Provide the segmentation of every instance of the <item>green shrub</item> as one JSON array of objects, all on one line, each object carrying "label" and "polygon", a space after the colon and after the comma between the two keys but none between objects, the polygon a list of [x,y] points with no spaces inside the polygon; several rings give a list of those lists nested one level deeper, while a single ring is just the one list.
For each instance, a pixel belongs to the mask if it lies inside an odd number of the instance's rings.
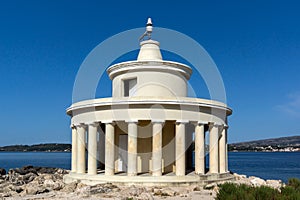
[{"label": "green shrub", "polygon": [[281,200],[300,200],[300,192],[295,190],[294,188],[288,185],[285,187],[281,188],[281,193],[280,197],[282,197],[277,199]]},{"label": "green shrub", "polygon": [[278,190],[265,186],[260,186],[262,187],[257,187],[252,189],[256,200],[275,200],[279,195],[280,194]]},{"label": "green shrub", "polygon": [[293,187],[296,191],[300,192],[300,180],[297,178],[291,178],[288,180],[288,184],[286,185]]},{"label": "green shrub", "polygon": [[281,188],[281,192],[276,189],[271,188],[266,186],[256,187],[249,186],[244,184],[239,185],[232,183],[225,183],[221,185],[219,185],[219,191],[217,194],[216,199],[219,200],[300,200],[300,180],[296,178],[291,178],[288,182],[287,186]]},{"label": "green shrub", "polygon": [[255,199],[253,195],[251,195],[251,187],[244,184],[238,185],[237,185],[233,183],[225,183],[221,185],[220,184],[220,189],[217,195],[216,199],[219,200],[250,200]]}]

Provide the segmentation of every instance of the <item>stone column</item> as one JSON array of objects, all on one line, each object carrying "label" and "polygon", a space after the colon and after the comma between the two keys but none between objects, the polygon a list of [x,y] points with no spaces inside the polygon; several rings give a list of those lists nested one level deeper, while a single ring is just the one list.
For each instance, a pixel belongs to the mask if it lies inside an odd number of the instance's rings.
[{"label": "stone column", "polygon": [[178,121],[176,123],[175,144],[176,143],[175,147],[176,149],[176,175],[179,176],[185,176],[185,171],[186,171],[185,167],[186,162],[185,161],[185,123],[187,123],[188,122]]},{"label": "stone column", "polygon": [[99,124],[97,123],[92,123],[88,124],[88,174],[93,175],[97,174],[97,129]]},{"label": "stone column", "polygon": [[218,145],[219,147],[218,137],[219,139],[219,125],[215,124],[216,123],[211,123],[209,128],[210,128],[209,150],[210,155],[209,156],[209,168],[210,173],[219,173],[219,165],[218,161],[219,161],[218,155],[219,151]]},{"label": "stone column", "polygon": [[226,131],[223,125],[222,127],[221,125],[220,129],[221,135],[220,133],[219,146],[219,173],[225,173],[226,171],[226,166],[225,168],[226,162]]},{"label": "stone column", "polygon": [[228,147],[227,140],[228,136],[227,131],[228,133],[228,125],[226,125],[224,126],[225,132],[225,172],[228,172]]},{"label": "stone column", "polygon": [[129,121],[128,124],[128,162],[127,175],[129,176],[133,176],[137,175],[137,121]]},{"label": "stone column", "polygon": [[72,157],[71,172],[76,173],[77,171],[77,133],[76,126],[73,125],[71,126],[72,130]]},{"label": "stone column", "polygon": [[77,173],[86,173],[86,151],[85,153],[86,147],[86,125],[82,124],[81,124],[77,126],[77,135],[78,133],[77,142]]},{"label": "stone column", "polygon": [[105,175],[114,175],[114,168],[115,170],[114,163],[114,152],[115,148],[114,139],[114,131],[115,133],[114,127],[114,123],[112,122],[108,122],[107,124],[106,122],[105,135]]},{"label": "stone column", "polygon": [[153,126],[152,127],[152,175],[155,176],[161,176],[162,174],[162,129],[163,121],[152,121]]},{"label": "stone column", "polygon": [[195,173],[198,174],[205,174],[205,140],[204,123],[198,122],[199,123],[195,124]]}]

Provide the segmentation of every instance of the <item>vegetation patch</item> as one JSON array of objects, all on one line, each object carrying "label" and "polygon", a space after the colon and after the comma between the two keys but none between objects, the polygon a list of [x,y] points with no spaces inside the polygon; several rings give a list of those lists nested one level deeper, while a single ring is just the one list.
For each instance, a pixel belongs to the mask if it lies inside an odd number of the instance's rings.
[{"label": "vegetation patch", "polygon": [[265,186],[255,187],[244,184],[238,185],[239,184],[229,183],[225,183],[219,186],[219,191],[218,191],[216,199],[219,200],[300,200],[300,180],[296,178],[291,178],[286,186],[281,188],[280,191],[276,189],[269,187]]}]

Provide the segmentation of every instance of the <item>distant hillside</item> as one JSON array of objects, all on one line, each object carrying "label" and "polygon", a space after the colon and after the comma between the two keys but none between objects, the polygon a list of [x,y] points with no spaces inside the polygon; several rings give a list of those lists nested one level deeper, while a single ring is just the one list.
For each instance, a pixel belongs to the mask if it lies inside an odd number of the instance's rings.
[{"label": "distant hillside", "polygon": [[300,147],[300,136],[292,136],[290,137],[285,137],[275,138],[260,140],[244,142],[229,144],[229,150],[232,151],[236,150],[239,151],[244,151],[242,150],[250,151],[254,151],[252,150],[259,151],[270,150],[270,151],[286,149],[296,149],[296,152]]},{"label": "distant hillside", "polygon": [[4,151],[17,152],[32,152],[36,151],[47,152],[66,152],[71,151],[71,144],[64,144],[52,143],[48,143],[50,144],[45,144],[27,145],[13,145],[0,147],[0,151]]}]

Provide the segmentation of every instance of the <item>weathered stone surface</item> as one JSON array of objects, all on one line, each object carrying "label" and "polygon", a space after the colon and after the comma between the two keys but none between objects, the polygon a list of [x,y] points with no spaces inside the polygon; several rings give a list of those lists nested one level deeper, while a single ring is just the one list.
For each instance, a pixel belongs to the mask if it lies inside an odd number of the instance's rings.
[{"label": "weathered stone surface", "polygon": [[196,185],[193,189],[193,191],[200,191],[201,189],[201,187],[197,186]]},{"label": "weathered stone surface", "polygon": [[266,182],[262,179],[257,177],[251,176],[249,178],[251,183],[252,183],[253,186],[259,186],[266,185]]},{"label": "weathered stone surface", "polygon": [[161,189],[155,188],[153,190],[153,194],[157,196],[157,195],[161,195],[162,193]]},{"label": "weathered stone surface", "polygon": [[26,194],[31,195],[39,194],[49,192],[49,191],[50,190],[45,187],[40,185],[38,186],[34,184],[27,184],[25,188],[25,190]]},{"label": "weathered stone surface", "polygon": [[[219,189],[218,185],[214,183],[204,186],[205,189],[199,186],[177,187],[158,187],[128,186],[118,186],[111,184],[100,184],[91,186],[78,182],[73,182],[69,184],[63,183],[63,177],[68,171],[62,169],[25,166],[25,167],[9,170],[9,172],[0,179],[0,198],[23,199],[34,199],[38,197],[34,195],[39,194],[38,199],[68,199],[77,200],[85,198],[92,199],[106,199],[110,198],[115,199],[163,199],[167,198],[176,199],[180,198],[191,199],[205,199],[214,200]],[[253,186],[266,185],[280,190],[283,182],[276,180],[268,180],[266,181],[257,177],[250,177],[248,178],[244,175],[235,174],[236,177],[236,181],[229,181],[235,183],[240,184],[244,183]]]},{"label": "weathered stone surface", "polygon": [[78,182],[73,182],[69,184],[67,184],[63,187],[61,191],[64,192],[69,193],[74,192],[77,187]]},{"label": "weathered stone surface", "polygon": [[0,173],[1,177],[2,175],[6,175],[6,170],[4,168],[0,168]]},{"label": "weathered stone surface", "polygon": [[266,185],[268,186],[279,190],[283,185],[283,184],[281,180],[266,180]]},{"label": "weathered stone surface", "polygon": [[176,192],[173,190],[169,188],[162,190],[162,192],[161,196],[171,196],[171,197],[176,195]]},{"label": "weathered stone surface", "polygon": [[217,183],[210,183],[212,184],[208,184],[204,186],[204,189],[208,189],[209,190],[214,189],[217,185]]}]

